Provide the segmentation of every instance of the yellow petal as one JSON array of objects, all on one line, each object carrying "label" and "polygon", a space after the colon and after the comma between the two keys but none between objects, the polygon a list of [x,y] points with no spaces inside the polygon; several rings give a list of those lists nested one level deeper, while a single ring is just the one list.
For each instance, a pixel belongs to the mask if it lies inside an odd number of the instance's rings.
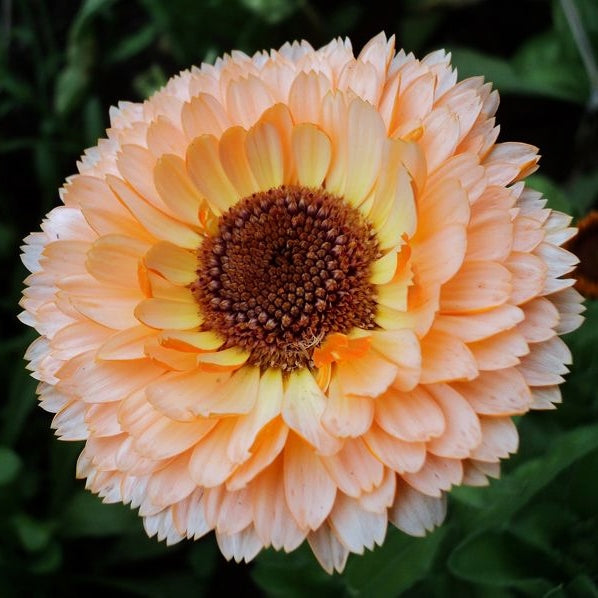
[{"label": "yellow petal", "polygon": [[308,187],[320,187],[329,169],[332,150],[331,142],[327,135],[315,125],[310,123],[303,123],[293,128],[292,135],[292,150],[297,170],[299,183]]}]

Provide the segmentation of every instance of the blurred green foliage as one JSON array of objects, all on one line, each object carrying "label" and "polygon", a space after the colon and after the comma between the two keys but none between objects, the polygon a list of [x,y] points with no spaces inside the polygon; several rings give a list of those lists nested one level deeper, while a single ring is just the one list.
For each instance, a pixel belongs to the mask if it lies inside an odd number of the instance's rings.
[{"label": "blurred green foliage", "polygon": [[[425,539],[414,539],[390,528],[385,545],[361,557],[351,556],[344,575],[330,577],[320,570],[306,546],[289,556],[266,550],[252,566],[225,564],[212,537],[170,548],[147,538],[137,515],[122,505],[104,505],[73,478],[79,443],[57,443],[49,429],[50,416],[36,408],[35,383],[21,365],[22,354],[34,336],[14,319],[25,270],[16,261],[19,242],[58,201],[57,190],[84,148],[95,144],[107,125],[107,108],[121,99],[141,100],[181,69],[236,47],[250,52],[305,37],[316,47],[336,35],[350,35],[356,49],[379,30],[397,34],[398,45],[421,55],[442,45],[451,51],[461,77],[483,74],[499,88],[503,98],[499,117],[505,138],[541,145],[545,166],[529,183],[545,193],[551,206],[581,217],[598,203],[598,115],[588,108],[592,86],[560,2],[545,0],[466,2],[455,0],[384,2],[335,1],[324,4],[302,0],[0,0],[0,259],[5,281],[0,302],[2,313],[0,364],[5,391],[0,416],[0,596],[74,596],[102,591],[114,596],[209,596],[231,591],[260,596],[484,596],[542,596],[549,598],[598,596],[598,312],[598,303],[589,302],[586,326],[568,337],[576,363],[564,389],[565,402],[557,412],[532,413],[520,420],[521,450],[504,468],[503,478],[484,489],[456,488],[451,495],[447,523]],[[594,0],[574,0],[594,57],[598,56],[598,3]]]}]

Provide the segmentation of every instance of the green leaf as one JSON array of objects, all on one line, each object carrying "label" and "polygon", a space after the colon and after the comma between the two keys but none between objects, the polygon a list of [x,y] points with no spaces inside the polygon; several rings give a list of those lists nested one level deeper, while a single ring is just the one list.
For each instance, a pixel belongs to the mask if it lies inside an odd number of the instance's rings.
[{"label": "green leaf", "polygon": [[546,559],[539,553],[507,532],[486,531],[469,537],[452,552],[448,561],[448,568],[456,577],[478,584],[505,587],[522,587],[529,589],[533,587],[540,593],[544,593],[552,587],[551,583],[542,578],[545,574],[550,572],[552,563]]},{"label": "green leaf", "polygon": [[318,565],[308,545],[305,543],[290,555],[270,549],[264,551],[257,557],[255,566],[252,572],[252,578],[264,592],[266,596],[285,598],[304,598],[308,596],[323,598],[327,597],[334,598],[342,593],[342,580],[338,575],[330,576]]},{"label": "green leaf", "polygon": [[150,45],[156,39],[156,29],[152,23],[142,28],[134,34],[124,38],[115,48],[113,48],[105,59],[106,64],[113,64],[128,60],[138,54]]},{"label": "green leaf", "polygon": [[241,4],[246,8],[270,24],[276,24],[290,17],[298,8],[298,0],[240,0]]},{"label": "green leaf", "polygon": [[16,478],[22,466],[21,458],[13,451],[9,448],[0,446],[0,486],[8,485]]},{"label": "green leaf", "polygon": [[61,523],[61,531],[65,537],[97,537],[117,535],[138,529],[141,523],[134,511],[121,504],[103,504],[100,498],[88,492],[80,492],[74,495],[64,512]]},{"label": "green leaf", "polygon": [[18,538],[23,548],[29,552],[38,552],[46,548],[50,541],[54,527],[54,525],[48,522],[41,522],[36,520],[24,513],[20,513],[13,517],[12,522]]},{"label": "green leaf", "polygon": [[502,93],[508,93],[538,95],[576,102],[583,104],[587,98],[587,87],[585,93],[570,89],[568,84],[555,84],[554,79],[545,74],[535,75],[530,75],[528,64],[523,58],[519,66],[504,59],[485,54],[476,50],[454,47],[451,51],[453,65],[457,67],[460,79],[481,75]]},{"label": "green leaf", "polygon": [[344,577],[351,595],[356,596],[397,596],[428,575],[440,546],[450,527],[445,526],[439,528],[424,538],[414,538],[406,535],[394,528],[389,527],[387,537],[383,545],[372,552],[368,552],[362,556],[352,556],[348,563]]}]

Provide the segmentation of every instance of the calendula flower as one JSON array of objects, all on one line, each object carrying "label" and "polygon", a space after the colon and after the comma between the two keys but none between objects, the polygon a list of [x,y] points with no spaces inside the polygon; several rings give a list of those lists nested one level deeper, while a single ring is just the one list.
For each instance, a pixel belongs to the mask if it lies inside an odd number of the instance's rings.
[{"label": "calendula flower", "polygon": [[578,256],[580,262],[576,269],[574,274],[577,280],[575,287],[586,297],[594,299],[598,299],[598,211],[592,211],[578,222],[578,233],[566,244],[566,248]]},{"label": "calendula flower", "polygon": [[499,461],[517,449],[518,434],[510,416],[557,404],[570,353],[558,336],[580,325],[580,298],[567,275],[578,260],[560,246],[574,233],[568,216],[544,208],[545,201],[520,181],[537,167],[536,148],[520,143],[496,143],[498,94],[479,77],[459,82],[444,50],[420,60],[394,49],[394,41],[380,34],[355,57],[349,41],[336,40],[316,52],[306,41],[249,56],[238,52],[180,74],[143,104],[122,103],[112,111],[107,137],[86,153],[61,191],[62,203],[26,241],[23,260],[31,272],[24,295],[22,319],[41,333],[27,352],[43,408],[56,414],[51,425],[63,440],[86,440],[76,472],[106,502],[123,502],[139,509],[148,534],[172,543],[214,532],[225,557],[250,561],[264,546],[291,552],[306,539],[325,570],[342,570],[348,555],[383,542],[388,522],[417,537],[442,522],[446,492],[455,484],[483,484],[499,473]]}]

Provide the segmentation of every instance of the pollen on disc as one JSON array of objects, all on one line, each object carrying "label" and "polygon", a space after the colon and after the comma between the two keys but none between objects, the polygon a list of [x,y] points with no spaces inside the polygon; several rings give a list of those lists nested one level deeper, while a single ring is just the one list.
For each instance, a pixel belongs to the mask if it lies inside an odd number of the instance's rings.
[{"label": "pollen on disc", "polygon": [[204,241],[198,251],[197,280],[190,286],[205,318],[204,329],[216,331],[226,339],[225,347],[238,346],[250,352],[249,363],[288,371],[312,365],[312,352],[330,332],[346,333],[355,327],[370,329],[374,327],[376,300],[373,285],[369,282],[372,263],[381,254],[372,228],[355,208],[348,205],[341,199],[322,190],[293,186],[282,186],[246,197],[221,216],[216,233]]}]

